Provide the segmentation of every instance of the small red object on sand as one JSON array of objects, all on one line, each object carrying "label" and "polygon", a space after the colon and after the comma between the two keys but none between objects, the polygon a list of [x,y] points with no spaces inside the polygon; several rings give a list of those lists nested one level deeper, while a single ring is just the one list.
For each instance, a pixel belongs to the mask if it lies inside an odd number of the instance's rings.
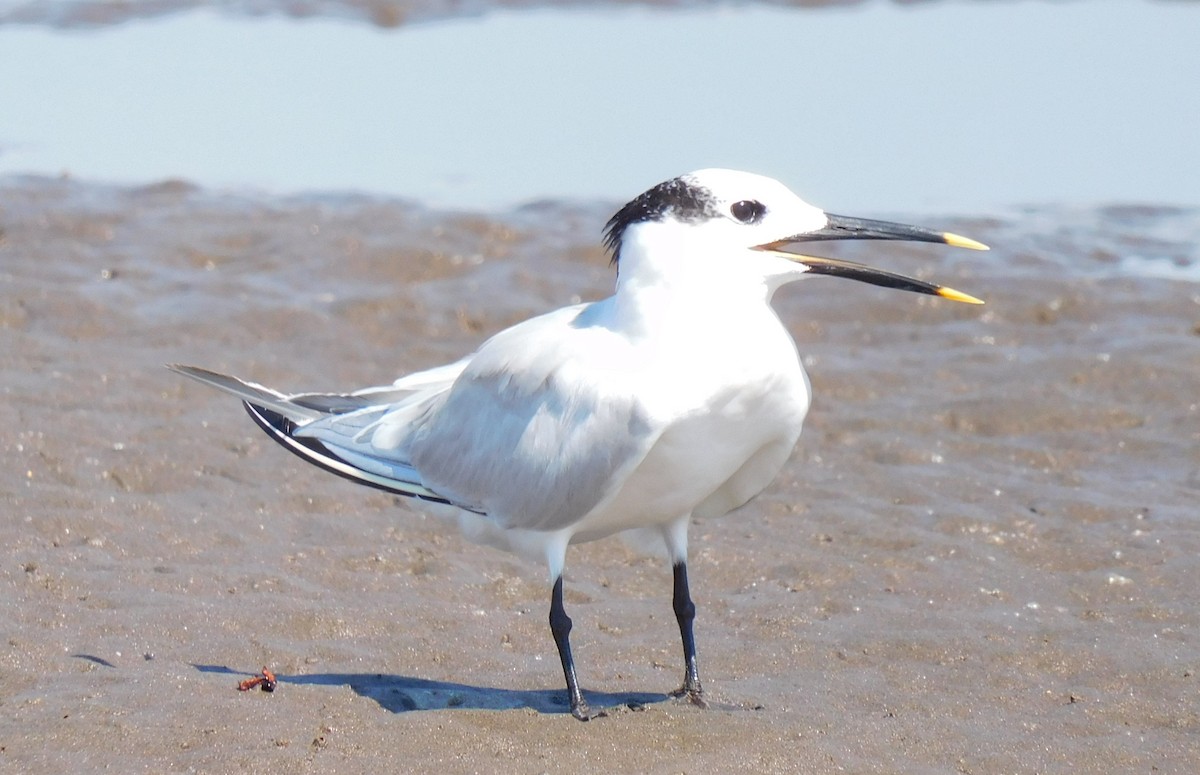
[{"label": "small red object on sand", "polygon": [[264,667],[260,676],[242,681],[238,686],[238,691],[247,691],[257,686],[261,687],[262,691],[268,692],[272,692],[276,689],[277,681],[276,676],[266,667]]}]

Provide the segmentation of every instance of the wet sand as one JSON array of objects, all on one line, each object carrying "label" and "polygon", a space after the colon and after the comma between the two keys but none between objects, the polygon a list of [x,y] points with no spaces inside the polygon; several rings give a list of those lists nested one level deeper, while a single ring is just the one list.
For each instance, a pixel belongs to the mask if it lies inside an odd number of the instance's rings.
[{"label": "wet sand", "polygon": [[[561,304],[606,295],[613,279],[597,237],[610,208],[545,203],[497,217],[429,211],[407,202],[351,197],[272,198],[207,192],[175,181],[136,189],[24,177],[0,181],[0,356],[4,361],[0,544],[0,770],[15,772],[582,772],[1193,772],[1200,768],[1197,505],[1200,501],[1200,284],[1129,275],[1121,259],[1150,255],[1195,273],[1198,212],[1166,208],[1040,209],[979,221],[919,220],[992,243],[988,255],[928,246],[830,245],[822,251],[937,280],[987,299],[982,309],[820,277],[782,290],[775,304],[804,352],[816,399],[800,444],[778,482],[741,512],[694,526],[691,567],[702,673],[716,703],[706,711],[664,698],[682,676],[666,566],[614,539],[571,549],[567,598],[582,681],[593,704],[616,706],[612,716],[582,725],[568,715],[549,627],[544,569],[465,541],[414,506],[308,468],[266,439],[231,400],[166,372],[164,362],[197,363],[296,391],[373,384],[459,357],[500,327]],[[234,688],[266,664],[280,676],[274,694]]]}]

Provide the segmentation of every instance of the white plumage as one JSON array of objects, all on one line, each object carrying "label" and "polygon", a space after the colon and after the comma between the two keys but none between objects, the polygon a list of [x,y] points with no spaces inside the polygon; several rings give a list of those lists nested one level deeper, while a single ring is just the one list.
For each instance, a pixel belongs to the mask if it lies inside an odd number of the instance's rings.
[{"label": "white plumage", "polygon": [[686,582],[687,528],[692,516],[717,517],[743,505],[766,487],[783,466],[799,436],[811,395],[793,341],[769,304],[775,289],[808,273],[829,274],[966,301],[978,301],[955,291],[855,264],[794,253],[796,244],[823,239],[912,239],[983,248],[964,237],[894,224],[834,216],[804,203],[776,180],[730,170],[705,170],[662,183],[626,205],[608,224],[608,241],[620,271],[614,296],[540,315],[494,335],[472,355],[458,362],[401,378],[392,385],[344,394],[285,394],[195,367],[173,366],[177,371],[237,395],[271,437],[313,463],[369,485],[457,507],[459,526],[472,539],[544,560],[554,586],[551,619],[576,717],[591,717],[575,677],[560,592],[567,545],[635,529],[655,531],[665,541],[675,570],[675,605],[686,655],[683,693],[700,703],[702,695],[691,636],[693,608]]}]

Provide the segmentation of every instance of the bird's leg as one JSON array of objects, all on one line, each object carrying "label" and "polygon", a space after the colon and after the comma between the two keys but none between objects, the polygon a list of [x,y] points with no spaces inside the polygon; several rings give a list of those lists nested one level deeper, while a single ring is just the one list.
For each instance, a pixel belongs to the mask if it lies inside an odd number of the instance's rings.
[{"label": "bird's leg", "polygon": [[577,719],[584,721],[606,714],[602,711],[595,714],[591,713],[579,687],[569,641],[569,634],[572,628],[572,621],[566,613],[563,604],[563,581],[560,574],[556,579],[553,587],[549,623],[559,654],[565,676],[572,715]]},{"label": "bird's leg", "polygon": [[673,567],[673,607],[681,634],[685,664],[684,680],[681,688],[671,694],[675,696],[685,696],[698,706],[706,707],[698,670],[693,630],[693,624],[695,616],[695,606],[690,596],[686,562],[678,562]]}]

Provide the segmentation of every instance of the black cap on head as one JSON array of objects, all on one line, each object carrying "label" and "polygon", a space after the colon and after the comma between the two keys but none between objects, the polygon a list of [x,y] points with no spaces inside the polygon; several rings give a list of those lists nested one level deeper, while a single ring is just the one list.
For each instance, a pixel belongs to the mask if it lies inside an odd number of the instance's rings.
[{"label": "black cap on head", "polygon": [[607,222],[604,232],[604,245],[611,254],[613,263],[619,263],[621,243],[626,229],[633,224],[661,220],[669,214],[678,220],[686,222],[703,220],[719,215],[718,201],[709,189],[697,183],[689,177],[683,176],[660,183],[637,197],[625,205]]}]

